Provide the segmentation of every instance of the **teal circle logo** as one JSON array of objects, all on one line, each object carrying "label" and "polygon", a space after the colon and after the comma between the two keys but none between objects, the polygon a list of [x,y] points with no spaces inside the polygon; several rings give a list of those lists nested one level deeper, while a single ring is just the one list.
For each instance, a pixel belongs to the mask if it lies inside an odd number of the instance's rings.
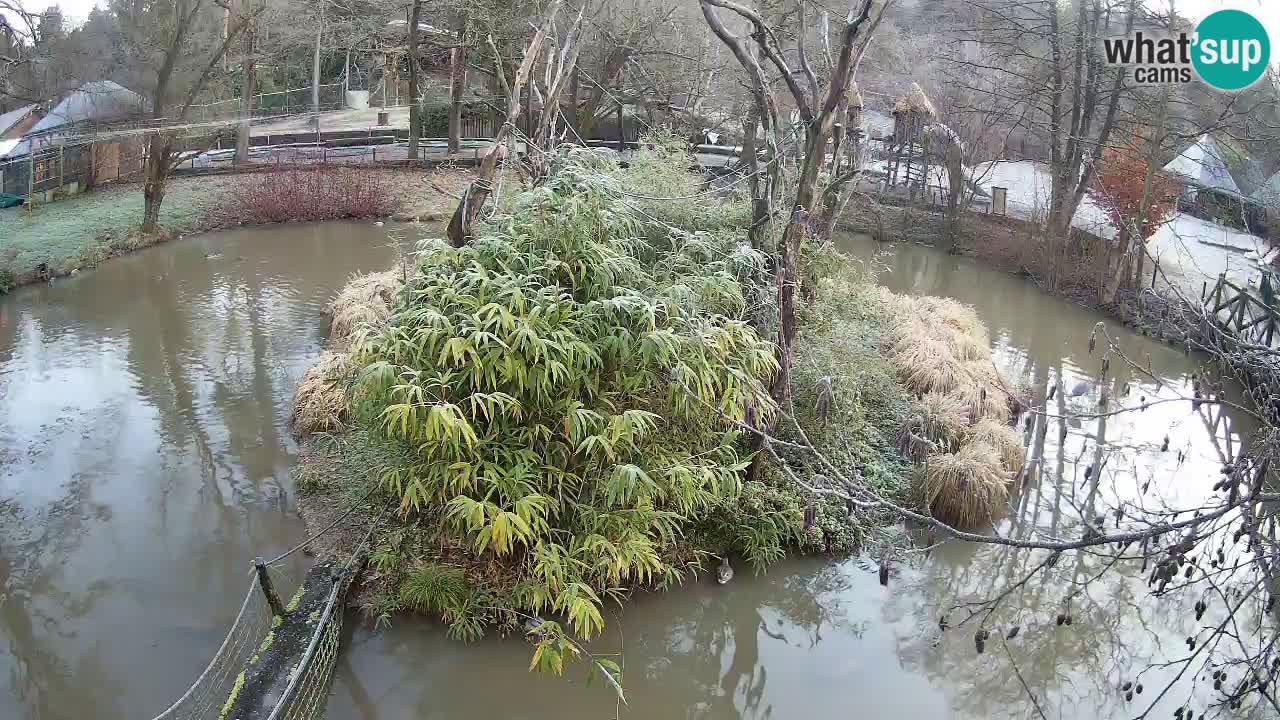
[{"label": "teal circle logo", "polygon": [[1239,90],[1250,86],[1264,74],[1270,60],[1270,43],[1265,28],[1253,15],[1239,10],[1221,10],[1211,14],[1198,23],[1191,60],[1200,78],[1212,87],[1223,90]]}]

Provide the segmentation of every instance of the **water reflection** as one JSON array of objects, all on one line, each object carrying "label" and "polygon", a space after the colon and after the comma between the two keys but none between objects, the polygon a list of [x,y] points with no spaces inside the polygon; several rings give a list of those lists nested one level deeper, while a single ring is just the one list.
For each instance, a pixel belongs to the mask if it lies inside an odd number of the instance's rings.
[{"label": "water reflection", "polygon": [[[1060,537],[1079,537],[1082,518],[1103,529],[1115,525],[1114,507],[1156,512],[1167,506],[1192,506],[1210,495],[1220,469],[1236,453],[1255,425],[1248,416],[1210,405],[1193,408],[1188,402],[1152,404],[1145,410],[1095,418],[1104,389],[1112,409],[1189,395],[1193,376],[1202,369],[1182,349],[1130,333],[1116,322],[1102,321],[1120,350],[1138,369],[1113,355],[1105,388],[1098,385],[1105,342],[1090,354],[1087,337],[1100,318],[1090,310],[1047,298],[1020,278],[984,271],[974,259],[950,257],[915,246],[897,246],[880,256],[887,268],[880,281],[901,293],[944,294],[974,305],[992,335],[997,364],[1011,377],[1028,380],[1037,397],[1044,398],[1057,383],[1047,431],[1032,438],[1045,462],[1030,476],[998,530],[1005,535],[1041,533]],[[991,615],[977,618],[969,626],[946,633],[938,644],[916,642],[904,646],[903,661],[951,689],[956,708],[977,717],[1024,717],[1031,707],[1014,665],[1043,704],[1064,717],[1114,717],[1139,714],[1152,699],[1152,693],[1127,704],[1117,688],[1144,669],[1143,684],[1157,693],[1182,667],[1151,667],[1183,656],[1181,642],[1200,628],[1188,606],[1197,598],[1152,600],[1141,563],[1122,563],[1114,566],[1110,557],[1088,552],[1072,553],[1032,581],[1019,584],[1048,554],[950,544],[908,576],[898,600],[924,622],[946,617],[952,626],[979,610],[974,604],[1015,588]],[[1169,714],[1191,694],[1202,709],[1212,697],[1190,672],[1154,709]],[[1003,630],[1020,627],[1006,651],[1002,643],[978,657],[972,635],[980,618]],[[847,248],[864,256],[881,249],[865,238],[847,238]],[[1059,612],[1072,615],[1073,625],[1059,628]],[[1089,387],[1075,398],[1069,390],[1082,381]]]},{"label": "water reflection", "polygon": [[0,644],[0,716],[31,718],[148,718],[175,698],[203,669],[240,603],[252,556],[285,549],[301,536],[289,478],[293,446],[284,427],[294,384],[320,350],[325,326],[319,311],[352,271],[386,268],[397,254],[383,230],[369,225],[337,224],[236,231],[175,242],[110,262],[100,270],[50,286],[28,288],[0,301]]},{"label": "water reflection", "polygon": [[[742,571],[729,587],[698,581],[670,593],[639,597],[607,627],[621,635],[601,638],[598,649],[624,654],[629,706],[620,710],[630,717],[746,718],[780,717],[1035,718],[1027,687],[1051,718],[1136,717],[1178,668],[1155,667],[1140,677],[1147,693],[1126,704],[1118,686],[1147,667],[1181,657],[1182,643],[1200,625],[1182,603],[1151,601],[1140,563],[1125,564],[1099,582],[1110,561],[1096,553],[1069,553],[1033,582],[1018,584],[1046,555],[948,543],[915,563],[903,564],[888,589],[880,587],[875,572],[854,561],[792,560],[757,578]],[[1087,339],[1099,316],[1084,308],[1046,296],[1022,279],[982,268],[977,262],[906,244],[889,248],[881,281],[897,291],[949,296],[974,305],[991,333],[997,363],[1010,377],[1028,383],[1040,398],[1059,385],[1050,409],[1058,417],[1032,439],[1044,462],[1017,495],[999,531],[1077,536],[1081,518],[1095,520],[1121,502],[1151,507],[1208,496],[1220,468],[1254,428],[1246,415],[1185,403],[1153,404],[1145,411],[1098,418],[1100,353],[1089,354]],[[452,642],[432,623],[402,618],[390,630],[374,631],[357,623],[333,688],[331,714],[343,718],[611,718],[620,711],[605,688],[580,688],[580,677],[562,681],[528,674],[529,647],[519,640],[487,639],[471,647]],[[1104,319],[1104,325],[1141,371],[1113,358],[1107,389],[1115,405],[1171,398],[1189,389],[1198,360]],[[982,615],[961,626],[981,603],[1010,589],[987,623],[1000,632],[977,654],[973,634]],[[1210,690],[1188,673],[1152,714],[1165,717],[1191,692],[1202,710]],[[867,259],[882,250],[866,238],[844,238],[845,248]],[[1082,380],[1090,384],[1076,397],[1067,392]],[[1070,612],[1072,625],[1057,625],[1059,612]],[[1002,640],[1017,625],[1016,637]]]},{"label": "water reflection", "polygon": [[416,619],[400,619],[390,631],[376,632],[358,626],[343,644],[349,650],[336,676],[329,710],[334,718],[449,718],[472,717],[548,718],[656,717],[671,718],[770,718],[860,716],[871,717],[940,717],[946,714],[946,697],[916,674],[903,672],[896,660],[899,625],[882,617],[884,591],[869,574],[855,565],[805,560],[788,563],[763,577],[743,576],[728,587],[697,580],[673,593],[636,597],[593,647],[596,652],[623,652],[628,705],[622,709],[606,687],[582,688],[582,676],[571,669],[564,680],[529,674],[527,668],[530,647],[518,638],[489,638],[468,647],[449,641],[438,626]]}]

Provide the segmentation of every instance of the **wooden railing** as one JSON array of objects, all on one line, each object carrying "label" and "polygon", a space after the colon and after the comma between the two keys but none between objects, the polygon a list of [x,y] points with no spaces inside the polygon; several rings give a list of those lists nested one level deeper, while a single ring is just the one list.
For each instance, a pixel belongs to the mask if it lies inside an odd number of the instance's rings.
[{"label": "wooden railing", "polygon": [[1225,274],[1220,275],[1212,291],[1205,293],[1204,304],[1218,325],[1240,339],[1267,347],[1274,347],[1280,339],[1280,305],[1276,298],[1277,282],[1273,273],[1264,272],[1256,294],[1227,280]]}]

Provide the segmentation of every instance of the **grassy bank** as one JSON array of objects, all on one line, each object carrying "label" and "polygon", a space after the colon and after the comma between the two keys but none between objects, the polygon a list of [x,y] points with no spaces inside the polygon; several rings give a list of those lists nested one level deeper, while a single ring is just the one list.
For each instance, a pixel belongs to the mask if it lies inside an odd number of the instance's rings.
[{"label": "grassy bank", "polygon": [[[155,242],[138,235],[134,230],[142,217],[143,201],[140,185],[118,185],[105,188],[60,201],[30,208],[13,208],[0,211],[0,273],[10,273],[16,286],[35,280],[37,268],[43,264],[53,276],[65,275],[75,270],[93,267],[104,259]],[[203,218],[218,207],[234,179],[227,177],[204,177],[173,180],[162,207],[161,223],[172,235],[200,229]]]},{"label": "grassy bank", "polygon": [[[638,589],[665,588],[713,570],[723,578],[734,567],[760,572],[789,552],[844,554],[889,541],[891,514],[855,510],[841,498],[811,493],[793,479],[823,472],[813,454],[778,449],[788,468],[763,460],[751,472],[754,445],[742,425],[776,422],[780,439],[809,438],[820,456],[858,473],[883,498],[928,509],[956,523],[979,525],[1001,512],[1020,459],[1018,435],[1008,427],[1010,396],[992,367],[985,332],[970,310],[947,300],[902,298],[880,290],[863,266],[822,246],[806,248],[803,264],[814,285],[801,312],[793,385],[794,402],[779,410],[765,391],[774,368],[772,290],[764,256],[742,245],[748,216],[744,202],[655,201],[627,194],[634,187],[653,197],[698,197],[675,143],[642,153],[624,170],[585,152],[564,156],[551,183],[516,196],[465,249],[425,243],[414,270],[355,279],[334,302],[330,352],[304,378],[295,403],[294,428],[309,436],[298,476],[305,518],[313,528],[353,501],[361,507],[347,537],[371,516],[382,516],[372,547],[363,603],[379,619],[407,611],[436,614],[456,637],[470,640],[492,629],[533,631],[538,647],[535,665],[557,672],[577,644],[601,631],[604,604]],[[915,462],[926,459],[944,470],[927,475]]]},{"label": "grassy bank", "polygon": [[[105,260],[181,235],[253,223],[252,214],[245,209],[246,185],[261,184],[268,174],[257,173],[249,175],[228,175],[175,178],[169,184],[160,217],[163,232],[148,236],[136,231],[144,210],[140,183],[110,186],[67,199],[31,208],[0,209],[0,294],[22,285],[93,268]],[[436,219],[441,213],[452,209],[453,198],[460,192],[468,175],[463,171],[441,170],[430,172],[380,169],[362,171],[378,179],[379,188],[395,201],[387,215],[399,220]],[[300,219],[335,219],[313,210],[305,214],[274,216],[273,221]],[[332,215],[333,202],[324,207]]]}]

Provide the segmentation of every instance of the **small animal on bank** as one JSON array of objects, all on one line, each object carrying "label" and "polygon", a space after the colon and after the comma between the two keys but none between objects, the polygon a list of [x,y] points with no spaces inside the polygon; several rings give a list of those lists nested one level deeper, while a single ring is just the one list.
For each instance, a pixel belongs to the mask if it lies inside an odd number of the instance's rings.
[{"label": "small animal on bank", "polygon": [[734,576],[734,571],[727,557],[722,557],[721,562],[717,569],[716,575],[718,583],[722,585],[730,582]]}]

